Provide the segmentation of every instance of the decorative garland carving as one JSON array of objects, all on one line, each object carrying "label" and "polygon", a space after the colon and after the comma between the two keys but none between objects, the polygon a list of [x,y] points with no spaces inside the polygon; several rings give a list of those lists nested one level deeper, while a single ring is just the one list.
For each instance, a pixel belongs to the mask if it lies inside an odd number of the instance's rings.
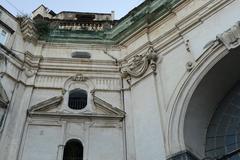
[{"label": "decorative garland carving", "polygon": [[122,77],[124,78],[131,77],[138,78],[142,76],[147,70],[149,67],[150,66],[153,71],[156,71],[156,63],[158,59],[157,55],[153,48],[151,47],[150,47],[145,55],[135,55],[133,58],[126,62],[128,63],[121,68]]}]

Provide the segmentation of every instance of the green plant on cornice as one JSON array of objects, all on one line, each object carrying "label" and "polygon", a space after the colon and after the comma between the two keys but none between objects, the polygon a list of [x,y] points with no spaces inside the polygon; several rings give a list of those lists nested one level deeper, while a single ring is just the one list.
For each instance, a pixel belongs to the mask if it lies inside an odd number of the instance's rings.
[{"label": "green plant on cornice", "polygon": [[39,36],[42,37],[40,36],[44,36],[48,35],[49,31],[50,33],[50,23],[48,21],[44,20],[34,20],[34,24],[37,30]]},{"label": "green plant on cornice", "polygon": [[16,15],[16,18],[20,24],[26,19],[29,19],[31,17],[27,14],[19,15],[20,14]]}]

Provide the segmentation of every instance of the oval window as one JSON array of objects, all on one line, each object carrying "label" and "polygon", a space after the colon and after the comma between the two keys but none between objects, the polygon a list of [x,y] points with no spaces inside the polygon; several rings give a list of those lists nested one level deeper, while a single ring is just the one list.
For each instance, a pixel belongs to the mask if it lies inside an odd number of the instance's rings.
[{"label": "oval window", "polygon": [[78,52],[73,52],[71,56],[73,57],[71,58],[89,58],[87,59],[91,58],[91,57],[90,53],[86,52],[80,52],[76,51]]}]

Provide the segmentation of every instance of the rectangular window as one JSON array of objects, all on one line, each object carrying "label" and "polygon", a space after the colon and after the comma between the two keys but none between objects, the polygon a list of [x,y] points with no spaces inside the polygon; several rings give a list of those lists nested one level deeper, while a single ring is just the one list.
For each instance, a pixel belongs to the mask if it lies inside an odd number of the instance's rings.
[{"label": "rectangular window", "polygon": [[1,28],[0,29],[0,42],[1,44],[5,44],[5,43],[7,39],[7,32],[5,31]]}]

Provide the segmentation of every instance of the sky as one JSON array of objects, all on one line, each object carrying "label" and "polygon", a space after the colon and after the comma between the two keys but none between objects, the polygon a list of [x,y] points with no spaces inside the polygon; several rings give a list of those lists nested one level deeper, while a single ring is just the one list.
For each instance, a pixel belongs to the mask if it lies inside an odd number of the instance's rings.
[{"label": "sky", "polygon": [[87,12],[91,12],[110,13],[111,11],[115,11],[115,19],[119,19],[125,15],[131,10],[135,7],[142,3],[145,0],[0,0],[0,5],[1,5],[14,15],[20,14],[19,12],[26,14],[31,14],[32,11],[42,4],[44,5],[51,10],[52,10],[56,13],[60,12],[61,11],[72,11]]}]

